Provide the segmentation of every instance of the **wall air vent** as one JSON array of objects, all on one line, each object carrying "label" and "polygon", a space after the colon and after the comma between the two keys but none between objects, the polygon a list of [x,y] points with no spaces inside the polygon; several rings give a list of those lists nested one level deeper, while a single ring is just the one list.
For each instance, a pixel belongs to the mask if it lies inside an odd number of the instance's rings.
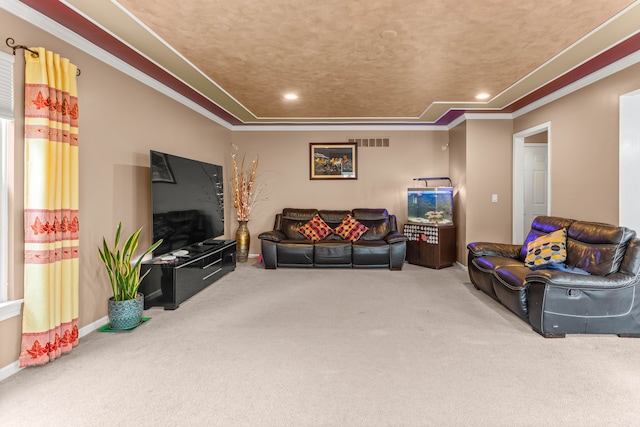
[{"label": "wall air vent", "polygon": [[352,143],[356,142],[358,147],[389,147],[389,138],[348,138],[348,142]]}]

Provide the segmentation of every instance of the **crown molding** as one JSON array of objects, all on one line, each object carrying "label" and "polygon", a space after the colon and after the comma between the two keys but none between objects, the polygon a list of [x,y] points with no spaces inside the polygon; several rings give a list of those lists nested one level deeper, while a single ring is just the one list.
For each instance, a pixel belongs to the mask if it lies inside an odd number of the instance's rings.
[{"label": "crown molding", "polygon": [[369,125],[365,124],[355,124],[346,123],[342,124],[320,124],[298,125],[289,124],[275,125],[236,125],[231,129],[235,132],[262,132],[279,131],[277,132],[304,131],[447,131],[449,127],[442,125],[420,124],[373,124]]},{"label": "crown molding", "polygon": [[640,62],[640,51],[635,52],[580,79],[550,94],[535,101],[512,113],[515,119],[534,110],[564,97],[570,94],[606,78]]},{"label": "crown molding", "polygon": [[451,130],[462,123],[468,120],[513,120],[513,113],[492,113],[488,112],[486,113],[466,113],[457,118],[451,122],[446,126],[447,130]]},{"label": "crown molding", "polygon": [[232,130],[232,125],[199,105],[183,95],[152,78],[130,65],[55,21],[17,0],[4,0],[0,3],[0,7],[19,18],[43,30],[67,43],[73,47],[79,49],[119,71],[133,78],[155,90],[195,111],[227,129]]}]

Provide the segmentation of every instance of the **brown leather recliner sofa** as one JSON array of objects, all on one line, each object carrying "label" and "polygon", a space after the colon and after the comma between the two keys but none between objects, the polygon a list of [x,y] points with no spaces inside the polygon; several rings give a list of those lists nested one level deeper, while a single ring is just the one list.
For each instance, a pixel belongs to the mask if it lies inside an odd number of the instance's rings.
[{"label": "brown leather recliner sofa", "polygon": [[[615,334],[626,337],[640,337],[640,241],[633,230],[623,227],[600,223],[578,221],[559,217],[539,216],[534,221],[530,232],[523,245],[476,242],[468,244],[468,272],[473,285],[498,301],[531,325],[534,330],[545,337],[563,337],[567,334]],[[560,264],[554,263],[538,266],[533,269],[524,264],[529,242],[562,228],[566,229],[566,261]]]},{"label": "brown leather recliner sofa", "polygon": [[[406,237],[398,231],[396,217],[388,213],[386,209],[326,210],[285,208],[281,213],[276,214],[273,230],[261,233],[258,237],[261,241],[261,251],[264,264],[267,269],[274,269],[278,267],[313,267],[388,268],[392,270],[402,270],[406,252]],[[335,229],[348,214],[369,229],[356,241],[345,240],[341,237],[333,233],[320,240],[314,241],[308,239],[298,230],[313,218],[317,213],[330,228]]]}]

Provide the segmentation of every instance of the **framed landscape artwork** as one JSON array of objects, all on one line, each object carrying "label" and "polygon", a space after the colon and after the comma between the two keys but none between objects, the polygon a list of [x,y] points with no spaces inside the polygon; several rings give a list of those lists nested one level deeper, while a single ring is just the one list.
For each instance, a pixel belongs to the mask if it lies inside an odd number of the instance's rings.
[{"label": "framed landscape artwork", "polygon": [[357,179],[357,143],[310,143],[310,179],[314,180],[319,179]]}]

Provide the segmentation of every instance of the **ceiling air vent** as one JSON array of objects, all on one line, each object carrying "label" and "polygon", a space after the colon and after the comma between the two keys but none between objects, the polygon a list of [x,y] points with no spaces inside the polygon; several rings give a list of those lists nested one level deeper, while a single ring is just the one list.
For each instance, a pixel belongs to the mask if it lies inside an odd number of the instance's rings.
[{"label": "ceiling air vent", "polygon": [[356,142],[358,147],[389,147],[389,138],[351,138],[347,141],[352,143]]}]

